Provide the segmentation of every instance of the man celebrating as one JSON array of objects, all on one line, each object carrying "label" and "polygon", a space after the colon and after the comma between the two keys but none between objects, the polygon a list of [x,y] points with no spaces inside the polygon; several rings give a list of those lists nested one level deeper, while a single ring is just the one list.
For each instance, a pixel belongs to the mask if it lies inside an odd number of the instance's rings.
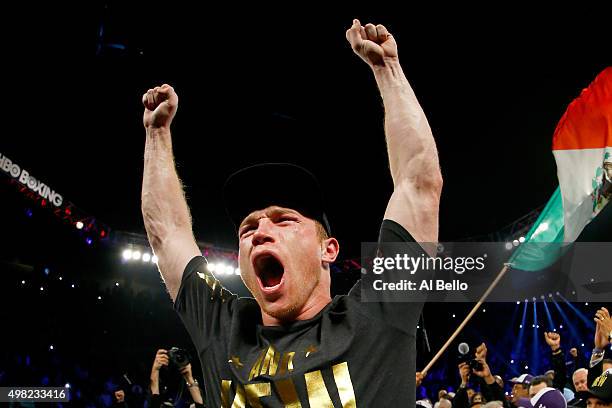
[{"label": "man celebrating", "polygon": [[[150,243],[159,260],[158,266],[174,305],[191,336],[202,362],[208,406],[338,407],[415,406],[415,396],[415,332],[421,305],[417,303],[362,303],[359,282],[347,296],[337,296],[332,300],[330,292],[330,264],[338,257],[340,243],[332,236],[317,181],[304,169],[290,164],[266,164],[249,167],[230,176],[224,190],[227,209],[238,230],[241,278],[255,298],[239,298],[225,290],[208,270],[192,233],[190,214],[174,164],[170,127],[178,105],[178,98],[171,86],[163,85],[147,92],[143,97],[146,140],[142,200],[143,217]],[[379,242],[436,242],[438,237],[438,210],[442,182],[435,143],[425,116],[400,66],[395,40],[383,25],[363,25],[355,19],[345,34],[353,49],[372,69],[385,106],[385,130],[394,189],[386,210],[379,237]]]}]

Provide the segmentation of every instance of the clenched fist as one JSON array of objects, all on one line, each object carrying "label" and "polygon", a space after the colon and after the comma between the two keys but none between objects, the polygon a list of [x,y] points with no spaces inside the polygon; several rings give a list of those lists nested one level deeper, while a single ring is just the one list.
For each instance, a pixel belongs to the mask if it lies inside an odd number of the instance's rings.
[{"label": "clenched fist", "polygon": [[142,96],[142,101],[145,108],[143,118],[143,123],[146,128],[169,128],[178,106],[178,96],[171,86],[164,84],[164,85],[150,89]]},{"label": "clenched fist", "polygon": [[383,25],[366,24],[365,27],[361,25],[360,20],[354,19],[352,25],[346,32],[346,37],[355,53],[361,57],[367,63],[372,67],[377,66],[384,66],[386,59],[398,59],[397,45],[393,37]]}]

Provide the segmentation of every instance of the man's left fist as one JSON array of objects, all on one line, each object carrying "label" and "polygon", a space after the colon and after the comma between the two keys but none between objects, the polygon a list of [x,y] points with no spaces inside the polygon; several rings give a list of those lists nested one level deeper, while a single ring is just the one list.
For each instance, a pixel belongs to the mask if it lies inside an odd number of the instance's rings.
[{"label": "man's left fist", "polygon": [[346,32],[346,37],[355,53],[359,56],[372,67],[377,66],[384,66],[387,59],[397,59],[398,55],[397,49],[397,45],[393,37],[383,25],[366,24],[365,27],[355,18],[352,25]]}]

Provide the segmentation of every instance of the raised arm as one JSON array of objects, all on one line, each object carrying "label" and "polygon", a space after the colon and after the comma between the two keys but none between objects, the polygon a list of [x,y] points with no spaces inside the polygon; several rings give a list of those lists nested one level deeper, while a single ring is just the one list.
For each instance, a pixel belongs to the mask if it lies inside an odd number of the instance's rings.
[{"label": "raised arm", "polygon": [[150,244],[158,260],[158,266],[172,300],[176,299],[184,268],[192,257],[201,254],[192,233],[191,218],[182,187],[175,168],[172,146],[170,126],[178,106],[178,97],[173,88],[166,84],[149,90],[142,97],[144,108],[143,124],[146,130],[146,137],[142,194],[142,210],[145,226]]},{"label": "raised arm", "polygon": [[385,213],[385,218],[395,221],[401,225],[419,242],[438,242],[438,218],[442,179],[435,142],[425,115],[399,63],[397,45],[393,37],[384,26],[369,24],[362,26],[357,19],[345,34],[355,53],[361,57],[372,69],[383,100],[385,111],[385,130],[391,174],[394,186],[394,190]]}]

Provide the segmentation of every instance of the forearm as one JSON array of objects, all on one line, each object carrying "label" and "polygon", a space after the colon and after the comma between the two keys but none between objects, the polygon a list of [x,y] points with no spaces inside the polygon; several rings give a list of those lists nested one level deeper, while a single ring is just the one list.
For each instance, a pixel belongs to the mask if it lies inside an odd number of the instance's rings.
[{"label": "forearm", "polygon": [[175,168],[170,132],[169,128],[147,128],[144,161],[144,167],[142,191],[142,213],[149,241],[153,250],[158,257],[158,265],[172,298],[175,298],[184,266],[199,250],[193,237],[190,214],[184,194],[183,189]]},{"label": "forearm", "polygon": [[405,75],[397,58],[387,58],[384,65],[372,67],[384,105],[385,113],[385,131],[391,172],[394,184],[396,188],[401,182],[409,182],[421,185],[436,185],[441,183],[441,177],[437,151],[433,135],[425,115]]},{"label": "forearm", "polygon": [[142,191],[142,209],[145,226],[150,241],[154,248],[162,246],[166,237],[173,231],[178,229],[191,230],[191,220],[189,210],[184,195],[183,189],[175,168],[170,130],[165,128],[147,129],[145,149],[143,182]]},{"label": "forearm", "polygon": [[159,395],[159,371],[155,370],[154,369],[151,373],[150,378],[150,391],[152,395]]},{"label": "forearm", "polygon": [[200,389],[198,385],[195,385],[188,388],[192,399],[196,404],[204,404]]}]

